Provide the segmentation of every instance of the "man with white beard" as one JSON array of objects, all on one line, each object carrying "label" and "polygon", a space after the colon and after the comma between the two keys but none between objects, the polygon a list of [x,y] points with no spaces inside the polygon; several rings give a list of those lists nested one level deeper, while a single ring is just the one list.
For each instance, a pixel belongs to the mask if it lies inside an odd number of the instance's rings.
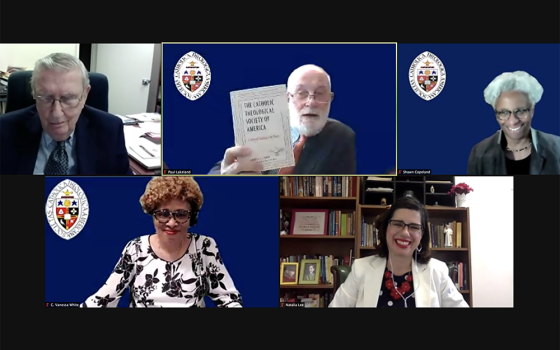
[{"label": "man with white beard", "polygon": [[352,175],[356,173],[355,133],[350,127],[336,120],[329,118],[330,106],[335,94],[331,90],[330,76],[320,67],[313,65],[304,65],[294,70],[288,79],[287,90],[291,129],[292,143],[296,163],[294,167],[262,171],[259,164],[250,162],[238,162],[236,158],[250,155],[250,150],[241,146],[235,146],[227,149],[223,160],[215,165],[209,174],[291,174],[305,174]]}]

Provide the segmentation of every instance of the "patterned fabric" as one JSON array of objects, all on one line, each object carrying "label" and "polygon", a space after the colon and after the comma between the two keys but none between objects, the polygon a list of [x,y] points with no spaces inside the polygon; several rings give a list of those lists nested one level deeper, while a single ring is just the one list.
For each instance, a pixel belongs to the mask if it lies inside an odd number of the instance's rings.
[{"label": "patterned fabric", "polygon": [[282,168],[278,173],[281,174],[292,174],[298,162],[305,144],[307,137],[303,135],[300,135],[298,142],[294,145],[293,152],[294,150],[295,165],[291,167]]},{"label": "patterned fabric", "polygon": [[128,288],[130,292],[130,307],[146,308],[151,307],[205,307],[204,297],[208,296],[219,307],[243,307],[242,299],[225,267],[215,241],[209,237],[193,234],[191,242],[185,254],[178,260],[171,262],[159,258],[151,247],[149,240],[149,235],[139,237],[129,242],[124,249],[118,262],[105,284],[93,295],[88,298],[81,306],[86,307],[116,307],[121,297]]},{"label": "patterned fabric", "polygon": [[67,141],[59,141],[56,148],[51,154],[46,164],[44,171],[44,175],[66,175],[68,170],[68,156],[65,145]]}]

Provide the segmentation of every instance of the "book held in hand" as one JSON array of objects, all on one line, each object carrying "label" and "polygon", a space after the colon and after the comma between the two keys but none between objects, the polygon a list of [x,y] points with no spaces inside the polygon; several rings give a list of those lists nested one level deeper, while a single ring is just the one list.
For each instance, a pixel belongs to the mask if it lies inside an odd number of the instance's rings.
[{"label": "book held in hand", "polygon": [[271,86],[230,92],[235,138],[235,144],[239,146],[245,146],[251,149],[251,156],[237,161],[253,161],[262,165],[264,170],[278,169],[295,165],[295,161],[292,147],[286,86],[282,85]]}]

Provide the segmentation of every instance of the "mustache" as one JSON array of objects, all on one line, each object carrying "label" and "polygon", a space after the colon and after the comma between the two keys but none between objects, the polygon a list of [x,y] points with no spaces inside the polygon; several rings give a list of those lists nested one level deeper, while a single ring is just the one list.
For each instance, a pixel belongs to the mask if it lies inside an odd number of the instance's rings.
[{"label": "mustache", "polygon": [[320,116],[322,115],[320,111],[314,109],[308,108],[303,108],[299,113],[300,116],[302,116],[306,115],[311,114],[315,115]]}]

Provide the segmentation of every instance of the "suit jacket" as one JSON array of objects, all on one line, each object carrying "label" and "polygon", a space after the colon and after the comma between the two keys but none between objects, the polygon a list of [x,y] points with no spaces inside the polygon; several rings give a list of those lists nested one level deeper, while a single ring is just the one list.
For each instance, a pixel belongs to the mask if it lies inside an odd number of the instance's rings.
[{"label": "suit jacket", "polygon": [[[386,265],[386,259],[375,256],[372,256],[355,260],[351,271],[346,280],[337,291],[329,307],[377,307],[379,295],[383,281],[383,276]],[[449,277],[449,271],[447,265],[443,262],[432,258],[428,264],[420,264],[412,269],[415,301],[416,307],[469,307]]]},{"label": "suit jacket", "polygon": [[[505,155],[502,145],[502,130],[476,144],[472,149],[469,157],[467,169],[467,175],[507,175]],[[531,129],[532,141],[532,147],[530,163],[530,171],[529,175],[560,175],[560,137],[558,136]]]},{"label": "suit jacket", "polygon": [[[81,113],[74,132],[78,175],[132,175],[129,164],[129,160],[124,138],[123,123],[118,117],[86,105]],[[33,173],[39,149],[43,129],[35,105],[26,108],[8,113],[0,117],[0,175],[17,174],[24,175]]]},{"label": "suit jacket", "polygon": [[[348,126],[336,120],[329,118],[324,128],[319,134],[308,138],[301,153],[299,161],[295,166],[293,174],[306,175],[352,175],[356,174],[355,132]],[[210,170],[209,174],[220,174],[221,160]],[[279,168],[262,173],[265,174],[278,174]]]}]

